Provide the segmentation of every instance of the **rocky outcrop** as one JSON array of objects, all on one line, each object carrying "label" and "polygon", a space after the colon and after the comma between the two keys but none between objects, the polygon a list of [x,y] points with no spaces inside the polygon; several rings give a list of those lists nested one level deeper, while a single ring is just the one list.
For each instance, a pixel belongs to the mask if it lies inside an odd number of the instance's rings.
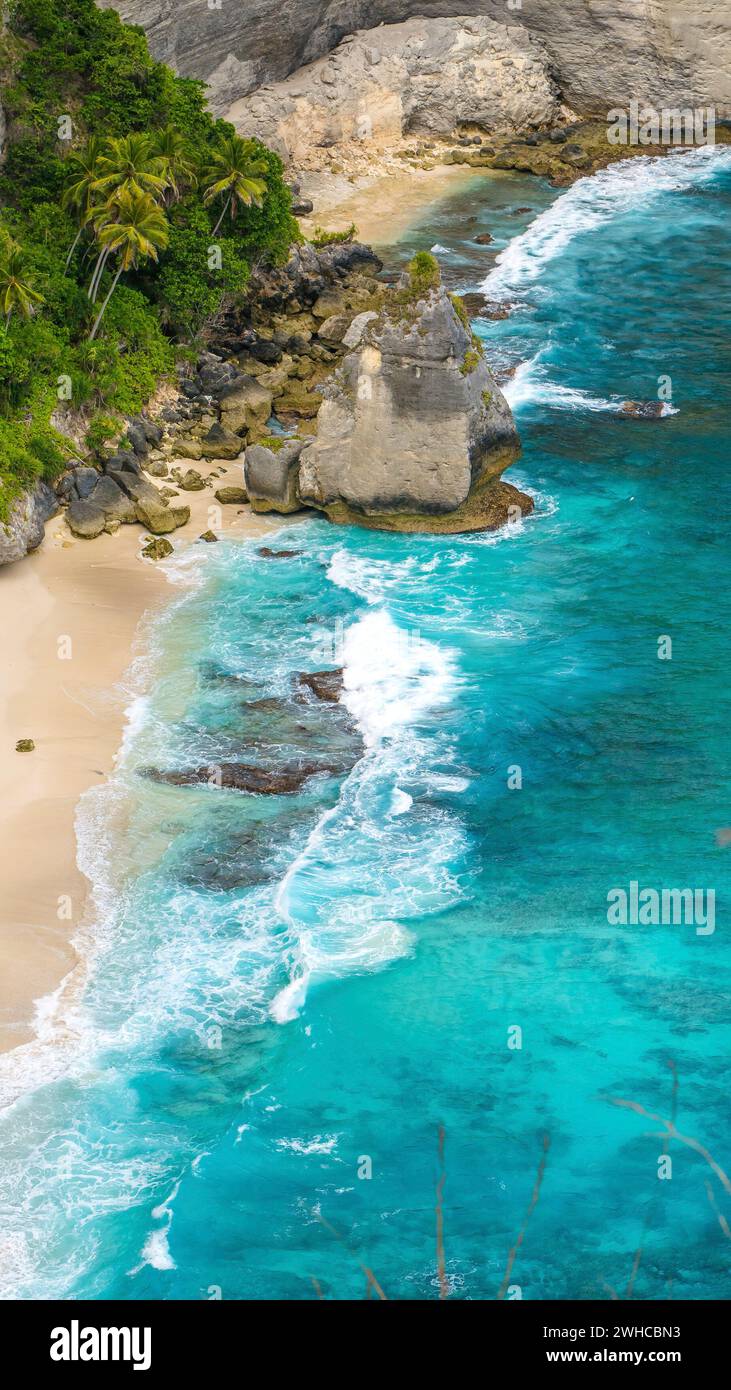
[{"label": "rocky outcrop", "polygon": [[346,357],[326,389],[316,436],[300,453],[297,486],[301,501],[324,511],[331,520],[393,531],[461,532],[492,528],[522,514],[532,511],[532,499],[499,480],[503,471],[519,456],[520,446],[510,408],[486,365],[479,341],[471,335],[465,313],[437,282],[437,263],[425,256],[402,281],[377,320],[366,327],[360,347]]},{"label": "rocky outcrop", "polygon": [[58,511],[59,505],[56,495],[45,483],[39,483],[33,491],[22,496],[11,506],[7,522],[0,521],[0,565],[14,562],[37,548],[43,541],[46,521]]},{"label": "rocky outcrop", "polygon": [[419,16],[423,25],[442,17],[485,17],[534,35],[545,44],[557,81],[568,103],[581,113],[606,111],[608,105],[626,107],[632,97],[660,104],[718,105],[719,114],[731,115],[731,34],[726,7],[713,0],[569,0],[524,0],[520,8],[508,8],[505,0],[300,0],[284,7],[279,0],[252,0],[209,7],[194,0],[97,0],[118,10],[124,19],[145,28],[153,52],[183,74],[208,81],[213,108],[222,115],[236,98],[245,97],[267,82],[278,81],[334,49],[346,35]]},{"label": "rocky outcrop", "polygon": [[289,441],[272,439],[265,445],[252,445],[246,450],[245,470],[246,486],[252,509],[259,512],[275,510],[283,514],[297,511],[301,506],[298,490],[299,459],[305,443],[300,440]]},{"label": "rocky outcrop", "polygon": [[361,33],[344,41],[331,55],[299,70],[295,75],[232,104],[226,116],[240,132],[253,135],[277,150],[286,162],[301,160],[313,147],[358,142],[381,151],[411,132],[448,136],[460,125],[473,124],[487,131],[503,132],[552,124],[561,117],[561,102],[546,49],[523,28],[509,28],[485,17],[425,20],[421,17]]}]

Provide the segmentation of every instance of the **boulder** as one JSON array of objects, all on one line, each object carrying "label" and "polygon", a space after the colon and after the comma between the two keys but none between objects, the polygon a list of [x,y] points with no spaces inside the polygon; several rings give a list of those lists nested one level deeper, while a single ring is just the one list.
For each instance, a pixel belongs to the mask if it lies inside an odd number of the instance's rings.
[{"label": "boulder", "polygon": [[172,457],[177,457],[193,461],[197,461],[201,459],[203,455],[201,441],[188,436],[176,438],[173,442],[171,452]]},{"label": "boulder", "polygon": [[493,243],[494,237],[489,233],[485,232],[479,234],[473,238],[475,244],[482,245],[487,245]]},{"label": "boulder", "polygon": [[66,514],[67,523],[72,533],[78,537],[86,539],[94,539],[104,531],[106,523],[106,517],[103,507],[87,500],[76,500],[69,505]]},{"label": "boulder", "polygon": [[244,470],[247,490],[252,509],[257,512],[276,512],[287,514],[300,509],[297,487],[298,479],[298,462],[305,443],[301,440],[271,440],[266,443],[249,446],[246,451]]},{"label": "boulder", "polygon": [[209,543],[218,542],[219,538],[210,528],[199,536],[199,540]]},{"label": "boulder", "polygon": [[190,511],[188,507],[171,508],[157,495],[155,500],[146,495],[135,502],[136,519],[151,532],[156,535],[169,534],[189,519]]},{"label": "boulder", "polygon": [[345,348],[350,349],[357,347],[361,340],[368,324],[379,316],[374,310],[368,310],[357,315],[352,321],[342,338],[342,343]]},{"label": "boulder", "polygon": [[280,559],[297,557],[303,553],[301,550],[291,550],[287,549],[277,550],[266,546],[262,546],[257,551],[258,555],[264,558]]},{"label": "boulder", "polygon": [[664,403],[657,400],[653,401],[634,401],[628,400],[623,403],[619,410],[619,414],[626,417],[644,420],[656,420],[664,417],[666,413],[666,408]]},{"label": "boulder", "polygon": [[248,494],[245,488],[240,486],[231,485],[222,487],[216,490],[214,495],[217,500],[224,505],[233,504],[242,504],[248,502]]},{"label": "boulder", "polygon": [[338,702],[344,687],[343,674],[343,668],[329,670],[300,673],[295,682],[301,691],[308,691],[315,695],[317,699],[328,702]]},{"label": "boulder", "polygon": [[74,471],[74,480],[78,497],[83,500],[87,500],[95,488],[99,480],[99,474],[96,469],[86,466],[79,466]]},{"label": "boulder", "polygon": [[103,467],[105,472],[111,472],[120,471],[133,472],[139,475],[140,471],[140,463],[135,454],[129,451],[120,451],[104,461]]},{"label": "boulder", "polygon": [[366,324],[361,344],[347,356],[324,390],[326,398],[319,412],[316,437],[303,448],[298,459],[298,492],[301,502],[324,510],[331,520],[396,531],[460,532],[492,528],[509,520],[513,505],[528,513],[532,508],[531,499],[504,485],[496,486],[503,471],[520,455],[520,445],[510,408],[487,366],[479,341],[471,336],[467,315],[459,301],[453,302],[439,283],[439,268],[434,258],[425,258],[401,280],[378,318]]},{"label": "boulder", "polygon": [[271,415],[273,399],[272,392],[253,377],[242,377],[238,384],[235,392],[225,398],[221,404],[221,422],[223,427],[232,433],[239,433],[252,428],[265,425]]},{"label": "boulder", "polygon": [[148,442],[144,423],[139,419],[130,419],[127,423],[125,430],[125,435],[129,442],[135,454],[139,457],[144,457],[148,451]]},{"label": "boulder", "polygon": [[239,457],[243,449],[243,441],[239,436],[216,423],[208,432],[201,442],[203,457],[208,458],[234,459]]},{"label": "boulder", "polygon": [[31,752],[35,750],[35,743],[33,739],[29,738],[21,738],[16,742],[15,749],[19,752]]},{"label": "boulder", "polygon": [[146,468],[146,472],[151,476],[160,478],[164,478],[168,476],[168,465],[163,458],[148,461]]},{"label": "boulder", "polygon": [[174,548],[172,544],[163,537],[158,537],[143,547],[141,554],[145,557],[154,561],[158,561],[166,558],[173,553]]},{"label": "boulder", "polygon": [[109,474],[99,478],[91,495],[88,500],[91,505],[101,508],[104,513],[106,522],[116,522],[120,524],[131,523],[136,520],[134,501],[118,485]]},{"label": "boulder", "polygon": [[204,478],[195,470],[189,468],[179,481],[180,488],[185,491],[196,491],[203,490],[206,486]]},{"label": "boulder", "polygon": [[322,321],[318,329],[318,336],[328,342],[339,343],[350,326],[352,315],[346,314],[336,314]]}]

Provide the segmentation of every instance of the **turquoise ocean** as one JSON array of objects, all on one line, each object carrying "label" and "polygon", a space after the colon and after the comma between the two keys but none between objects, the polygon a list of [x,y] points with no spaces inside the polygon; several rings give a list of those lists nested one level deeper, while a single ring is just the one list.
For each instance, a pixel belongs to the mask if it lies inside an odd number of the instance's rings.
[{"label": "turquoise ocean", "polygon": [[[79,862],[94,884],[94,916],[80,938],[86,977],[39,1008],[39,1041],[0,1060],[0,1288],[5,1298],[360,1299],[375,1291],[368,1270],[389,1299],[497,1299],[511,1252],[523,1228],[509,1298],[729,1298],[731,1247],[718,1218],[730,1220],[731,850],[715,838],[731,821],[728,763],[731,350],[731,156],[708,149],[618,164],[561,192],[528,177],[481,178],[440,204],[387,257],[393,266],[433,246],[449,285],[512,306],[508,317],[475,321],[489,358],[504,374],[525,450],[509,479],[535,496],[535,515],[494,535],[407,538],[333,527],[319,517],[286,525],[269,544],[296,554],[265,559],[256,541],[195,548],[173,561],[174,601],[149,627],[129,677],[130,715],[115,778],[84,796],[78,812]],[[610,925],[606,895],[628,885],[715,891],[715,932],[700,935],[693,924]],[[274,768],[303,761],[323,768],[293,795],[254,797],[214,785],[164,786],[139,773],[241,761]],[[345,689],[339,705],[301,696],[298,673],[343,666]],[[617,414],[622,401],[655,399],[668,396],[664,419],[637,422]],[[446,1279],[438,1280],[435,1209],[441,1192]]]}]

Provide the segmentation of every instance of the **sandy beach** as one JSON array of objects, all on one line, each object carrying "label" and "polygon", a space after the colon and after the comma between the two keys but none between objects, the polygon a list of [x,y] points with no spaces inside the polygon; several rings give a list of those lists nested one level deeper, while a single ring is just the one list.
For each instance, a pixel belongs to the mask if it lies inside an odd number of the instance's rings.
[{"label": "sandy beach", "polygon": [[[160,567],[139,555],[146,533],[136,524],[90,541],[72,537],[61,514],[48,523],[43,546],[23,560],[0,569],[0,622],[5,639],[1,675],[3,756],[0,762],[0,878],[3,888],[3,911],[0,920],[0,1052],[25,1043],[33,1037],[34,1002],[52,992],[76,962],[72,940],[84,916],[88,884],[76,865],[75,810],[82,792],[109,777],[120,742],[129,698],[124,683],[142,618],[176,593]],[[269,536],[281,523],[280,518],[257,516],[247,507],[225,506],[220,536]],[[211,490],[180,495],[191,507],[191,520],[173,537],[176,553],[210,527]],[[217,467],[229,469],[219,482],[241,485],[240,467],[213,463],[195,465],[204,474]],[[15,752],[18,739],[33,739],[34,752]]]},{"label": "sandy beach", "polygon": [[311,236],[317,226],[332,231],[342,231],[355,223],[358,239],[378,249],[400,240],[419,219],[421,213],[473,182],[477,184],[496,177],[493,171],[479,170],[463,165],[439,165],[431,169],[403,169],[387,172],[377,168],[372,175],[357,177],[353,182],[346,176],[326,172],[305,174],[301,178],[302,194],[315,203],[311,217],[299,219],[305,235]]},{"label": "sandy beach", "polygon": [[[84,918],[88,884],[76,864],[75,811],[81,793],[109,777],[121,739],[129,696],[124,683],[142,618],[175,594],[162,569],[139,555],[145,532],[138,526],[123,526],[115,536],[103,535],[92,541],[73,538],[61,515],[48,522],[44,544],[24,560],[0,569],[0,620],[5,636],[5,658],[0,675],[3,756],[0,768],[0,871],[5,906],[0,920],[0,1052],[24,1044],[34,1036],[35,1002],[51,993],[77,962],[72,941]],[[309,174],[304,192],[315,201],[315,214],[300,223],[307,236],[319,225],[335,231],[356,223],[359,238],[377,247],[395,242],[417,221],[421,212],[465,185],[492,175],[459,166],[439,166],[431,170],[377,171],[355,181],[334,174]],[[281,518],[255,516],[248,507],[223,507],[226,536],[268,535],[282,524]],[[180,495],[191,507],[191,520],[173,537],[176,550],[208,529],[212,492],[207,490]],[[229,470],[217,482],[241,484],[240,466],[213,462],[194,465],[205,475],[216,468]],[[15,744],[26,737],[37,745],[32,753],[15,752]]]}]

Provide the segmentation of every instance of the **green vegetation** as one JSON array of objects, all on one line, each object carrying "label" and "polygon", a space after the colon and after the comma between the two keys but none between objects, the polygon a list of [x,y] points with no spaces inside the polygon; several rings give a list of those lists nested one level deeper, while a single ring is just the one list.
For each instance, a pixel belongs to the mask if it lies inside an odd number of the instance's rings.
[{"label": "green vegetation", "polygon": [[420,294],[424,294],[433,288],[438,287],[441,281],[441,274],[439,264],[435,257],[430,252],[420,251],[414,255],[408,266],[408,270],[412,289]]},{"label": "green vegetation", "polygon": [[449,297],[460,321],[465,329],[471,333],[471,328],[469,315],[463,300],[457,293],[450,293]]},{"label": "green vegetation", "polygon": [[472,374],[476,369],[480,361],[481,355],[475,348],[470,348],[465,353],[460,369],[461,375],[466,376]]},{"label": "green vegetation", "polygon": [[355,224],[351,223],[349,227],[341,231],[328,231],[319,226],[315,227],[315,231],[310,241],[315,248],[320,249],[329,245],[346,243],[357,238],[358,230]]},{"label": "green vegetation", "polygon": [[143,31],[123,24],[114,10],[98,10],[92,0],[10,0],[0,36],[0,63],[7,78],[2,97],[8,121],[8,144],[0,175],[0,520],[6,518],[13,499],[39,477],[53,478],[76,450],[52,423],[54,412],[83,411],[88,448],[100,451],[124,433],[124,415],[137,413],[213,319],[245,290],[251,265],[266,258],[282,262],[298,232],[279,157],[254,140],[245,140],[206,110],[203,83],[180,78],[150,56]]}]

